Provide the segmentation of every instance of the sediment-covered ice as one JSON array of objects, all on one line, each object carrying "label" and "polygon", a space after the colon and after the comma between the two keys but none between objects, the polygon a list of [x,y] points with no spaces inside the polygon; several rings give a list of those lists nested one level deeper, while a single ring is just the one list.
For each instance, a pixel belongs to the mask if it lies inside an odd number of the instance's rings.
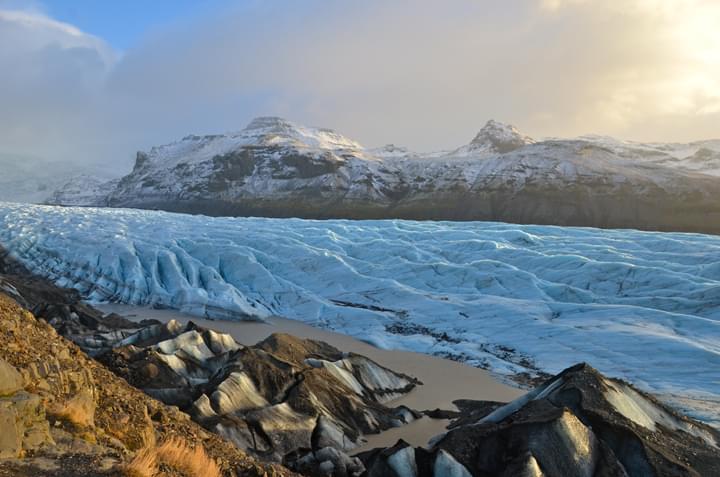
[{"label": "sediment-covered ice", "polygon": [[47,207],[0,203],[0,243],[31,269],[63,285],[75,287],[92,300],[166,306],[209,317],[232,319],[259,319],[280,315],[343,332],[385,348],[404,348],[462,360],[505,374],[541,370],[552,374],[578,361],[587,361],[602,372],[627,379],[644,389],[656,392],[711,421],[718,419],[720,398],[720,237],[706,235],[517,225],[480,222],[361,221],[242,218],[214,218],[147,211]]}]

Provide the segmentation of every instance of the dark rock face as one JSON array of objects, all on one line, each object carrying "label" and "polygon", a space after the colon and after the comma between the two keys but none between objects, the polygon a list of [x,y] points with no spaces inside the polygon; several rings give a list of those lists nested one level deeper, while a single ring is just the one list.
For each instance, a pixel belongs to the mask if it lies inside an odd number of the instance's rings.
[{"label": "dark rock face", "polygon": [[[387,449],[374,451],[360,455],[370,475],[427,476],[450,475],[495,476],[681,476],[716,475],[720,467],[720,434],[717,430],[682,416],[624,382],[607,378],[586,364],[580,364],[566,370],[514,402],[499,407],[495,404],[463,402],[461,406],[463,417],[453,423],[447,433],[436,438],[430,450],[414,449],[403,443]],[[441,468],[450,473],[439,473]]]},{"label": "dark rock face", "polygon": [[214,179],[219,180],[224,179],[228,181],[239,181],[252,174],[255,168],[255,160],[250,150],[243,150],[214,157],[213,160],[215,175]]}]

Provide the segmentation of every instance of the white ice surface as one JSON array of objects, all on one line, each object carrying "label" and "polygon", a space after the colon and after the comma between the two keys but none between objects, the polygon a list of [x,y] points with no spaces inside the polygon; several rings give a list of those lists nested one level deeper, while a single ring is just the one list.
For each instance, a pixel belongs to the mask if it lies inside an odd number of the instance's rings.
[{"label": "white ice surface", "polygon": [[396,475],[399,477],[417,477],[418,474],[417,465],[415,458],[415,452],[413,447],[408,446],[397,451],[389,457],[388,456],[387,462],[390,468],[395,471]]},{"label": "white ice surface", "polygon": [[472,477],[472,474],[450,454],[441,449],[438,452],[436,459],[433,466],[433,477]]},{"label": "white ice surface", "polygon": [[528,365],[552,373],[583,360],[607,374],[624,378],[646,390],[670,397],[698,416],[718,423],[720,395],[720,237],[706,235],[517,225],[476,222],[351,221],[314,221],[294,219],[214,218],[147,211],[64,208],[0,203],[0,243],[33,270],[63,285],[75,287],[92,300],[168,306],[211,317],[242,319],[280,315],[349,334],[385,348],[400,348],[453,357],[506,374],[527,370]]}]

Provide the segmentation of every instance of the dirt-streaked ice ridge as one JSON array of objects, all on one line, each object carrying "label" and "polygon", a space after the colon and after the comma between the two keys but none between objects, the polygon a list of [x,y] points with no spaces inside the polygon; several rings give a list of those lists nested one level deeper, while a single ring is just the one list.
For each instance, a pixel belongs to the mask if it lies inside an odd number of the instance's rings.
[{"label": "dirt-streaked ice ridge", "polygon": [[276,314],[346,333],[385,348],[399,348],[452,357],[505,374],[543,371],[553,374],[578,361],[587,361],[604,373],[628,379],[640,387],[659,394],[710,422],[720,422],[720,241],[718,236],[468,222],[358,221],[243,218],[213,218],[146,211],[89,209],[0,204],[0,243],[35,272],[78,289],[92,300],[166,306],[203,316],[232,319],[259,319]]}]

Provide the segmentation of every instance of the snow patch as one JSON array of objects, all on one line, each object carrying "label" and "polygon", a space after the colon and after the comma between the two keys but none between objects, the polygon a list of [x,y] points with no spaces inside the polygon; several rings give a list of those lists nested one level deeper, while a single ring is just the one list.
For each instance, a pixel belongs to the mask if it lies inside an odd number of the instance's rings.
[{"label": "snow patch", "polygon": [[472,477],[472,474],[468,471],[466,467],[459,463],[452,455],[441,449],[438,452],[433,467],[433,477]]},{"label": "snow patch", "polygon": [[341,360],[337,362],[332,362],[324,360],[314,359],[309,359],[305,362],[314,367],[318,368],[322,367],[329,371],[331,375],[332,375],[354,392],[359,395],[363,395],[363,387],[352,374],[352,372],[347,369],[345,360]]},{"label": "snow patch", "polygon": [[563,384],[564,380],[562,378],[558,378],[553,381],[545,384],[536,388],[508,403],[496,409],[492,412],[478,421],[476,424],[493,423],[497,423],[502,421],[519,410],[531,401],[543,399]]},{"label": "snow patch", "polygon": [[166,355],[173,355],[180,354],[201,363],[215,356],[213,352],[208,348],[201,334],[194,330],[179,335],[175,338],[158,343],[155,347],[157,350]]},{"label": "snow patch", "polygon": [[245,372],[233,372],[219,385],[211,397],[212,408],[219,414],[227,414],[239,411],[262,408],[269,406],[268,402],[259,392],[251,378]]},{"label": "snow patch", "polygon": [[620,383],[610,383],[606,381],[607,389],[604,394],[606,398],[621,415],[637,424],[651,431],[657,431],[657,424],[674,431],[682,431],[704,440],[707,444],[718,448],[718,444],[710,434],[688,422],[679,419],[666,412],[628,386]]},{"label": "snow patch", "polygon": [[413,447],[408,446],[401,449],[396,452],[389,457],[388,456],[387,462],[390,468],[395,471],[398,477],[417,477],[418,471],[415,456],[415,452]]}]

